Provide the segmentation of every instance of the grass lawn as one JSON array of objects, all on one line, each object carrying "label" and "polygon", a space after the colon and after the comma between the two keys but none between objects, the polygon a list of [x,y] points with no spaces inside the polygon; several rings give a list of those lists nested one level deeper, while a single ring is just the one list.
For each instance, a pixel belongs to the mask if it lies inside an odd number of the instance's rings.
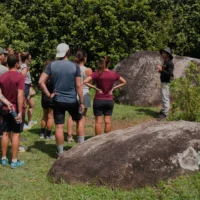
[{"label": "grass lawn", "polygon": [[[105,200],[115,200],[119,199],[136,200],[200,200],[200,173],[194,176],[190,176],[181,177],[175,180],[164,183],[162,182],[153,188],[148,187],[143,189],[139,189],[131,191],[123,191],[119,189],[111,190],[105,187],[88,186],[83,184],[75,185],[59,184],[59,185],[48,182],[46,175],[50,167],[55,161],[54,157],[56,149],[55,141],[47,141],[39,139],[40,127],[40,121],[42,113],[40,106],[40,100],[39,96],[36,96],[36,106],[34,116],[34,120],[38,120],[38,125],[34,126],[31,130],[23,133],[22,136],[25,140],[21,143],[29,147],[29,151],[24,153],[19,153],[19,159],[24,160],[26,164],[21,168],[12,170],[10,167],[4,167],[0,166],[0,199],[5,200],[9,199],[18,200],[39,200],[37,199],[46,200]],[[144,121],[154,120],[157,109],[116,105],[115,108],[113,118],[114,122],[113,127],[114,130],[133,126]],[[91,108],[87,117],[86,136],[94,136],[94,121]],[[65,143],[65,150],[66,150],[77,144],[71,144]]]}]

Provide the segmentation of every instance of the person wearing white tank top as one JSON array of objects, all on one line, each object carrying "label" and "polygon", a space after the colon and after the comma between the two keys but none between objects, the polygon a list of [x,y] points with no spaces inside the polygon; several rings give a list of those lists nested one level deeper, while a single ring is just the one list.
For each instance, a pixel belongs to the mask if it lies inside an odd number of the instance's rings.
[{"label": "person wearing white tank top", "polygon": [[[78,64],[80,67],[82,80],[83,88],[83,101],[85,108],[83,112],[83,116],[82,118],[84,126],[83,129],[85,126],[85,119],[88,108],[92,107],[91,106],[91,102],[89,90],[89,87],[83,84],[84,80],[89,76],[92,74],[92,70],[89,68],[85,67],[85,63],[87,62],[87,54],[82,50],[78,50],[75,57],[74,62]],[[67,139],[69,143],[73,142],[73,121],[70,115],[67,123],[68,135]]]}]

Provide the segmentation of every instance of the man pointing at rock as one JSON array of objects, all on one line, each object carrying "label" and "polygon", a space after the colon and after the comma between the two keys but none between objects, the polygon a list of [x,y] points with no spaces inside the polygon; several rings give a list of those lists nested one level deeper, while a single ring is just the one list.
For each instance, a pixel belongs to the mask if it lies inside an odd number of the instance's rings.
[{"label": "man pointing at rock", "polygon": [[170,48],[168,48],[160,50],[160,53],[164,61],[163,65],[162,66],[158,65],[157,68],[158,72],[160,73],[161,85],[161,90],[162,104],[162,108],[159,114],[160,114],[158,120],[161,121],[166,119],[170,106],[170,96],[169,85],[171,80],[174,76],[173,74],[174,68],[174,64],[172,60],[173,60],[172,52]]}]

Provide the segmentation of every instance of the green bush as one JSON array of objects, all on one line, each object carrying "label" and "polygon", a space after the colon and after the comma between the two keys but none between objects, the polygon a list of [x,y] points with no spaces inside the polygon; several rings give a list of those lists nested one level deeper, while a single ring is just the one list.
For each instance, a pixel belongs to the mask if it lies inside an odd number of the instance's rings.
[{"label": "green bush", "polygon": [[200,66],[199,66],[195,63],[191,63],[186,69],[185,76],[176,80],[172,81],[171,86],[171,90],[174,101],[172,105],[172,111],[169,117],[170,120],[181,120],[196,121],[200,121]]},{"label": "green bush", "polygon": [[129,0],[111,0],[107,1],[103,0],[1,0],[0,7],[0,45],[4,47],[12,46],[17,51],[30,51],[34,60],[32,67],[32,76],[37,80],[43,67],[43,62],[47,59],[55,59],[55,48],[59,42],[65,42],[69,44],[73,55],[77,48],[85,49],[88,54],[88,61],[87,66],[94,68],[96,60],[101,56],[106,54],[110,56],[112,61],[111,66],[112,68],[122,59],[139,50],[157,50],[161,48],[166,47],[169,42],[176,42],[176,48],[173,53],[181,55],[199,56],[200,36],[199,30],[200,28],[200,0],[137,0],[133,1]]}]

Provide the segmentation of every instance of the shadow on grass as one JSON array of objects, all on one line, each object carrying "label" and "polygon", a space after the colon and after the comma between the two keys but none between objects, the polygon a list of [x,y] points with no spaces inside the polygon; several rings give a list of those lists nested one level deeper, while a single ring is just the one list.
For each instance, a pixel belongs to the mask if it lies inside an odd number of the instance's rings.
[{"label": "shadow on grass", "polygon": [[[48,157],[55,158],[56,158],[57,145],[55,144],[46,144],[46,142],[44,141],[35,141],[34,145],[33,145],[29,147],[29,151],[34,148],[37,149],[42,152],[48,155],[50,156]],[[64,151],[66,151],[72,148],[72,146],[65,146],[64,149]]]},{"label": "shadow on grass", "polygon": [[150,116],[154,118],[157,118],[158,114],[158,112],[150,109],[148,108],[139,108],[135,110],[139,113],[143,113]]},{"label": "shadow on grass", "polygon": [[41,129],[39,128],[32,128],[28,130],[27,131],[31,133],[36,134],[39,136],[40,134]]}]

